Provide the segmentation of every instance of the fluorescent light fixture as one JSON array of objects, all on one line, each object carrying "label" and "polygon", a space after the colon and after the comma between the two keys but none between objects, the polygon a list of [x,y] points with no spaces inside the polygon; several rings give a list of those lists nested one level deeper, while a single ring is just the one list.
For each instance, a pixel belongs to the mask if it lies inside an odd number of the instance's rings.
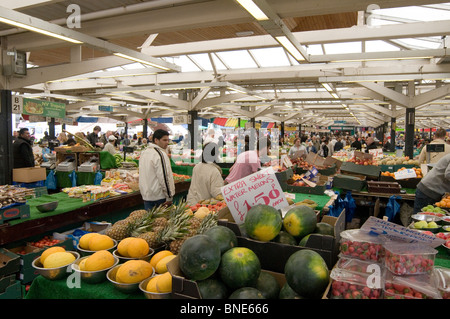
[{"label": "fluorescent light fixture", "polygon": [[0,18],[0,22],[2,22],[20,28],[39,33],[49,36],[53,37],[66,41],[77,44],[80,44],[84,42],[74,39],[55,33],[51,32],[38,28],[25,24],[8,19],[1,17]]},{"label": "fluorescent light fixture", "polygon": [[243,90],[238,89],[233,87],[230,87],[228,88],[239,93],[248,94],[249,94],[249,93]]},{"label": "fluorescent light fixture", "polygon": [[265,13],[251,0],[236,0],[239,4],[253,16],[256,20],[260,21],[265,20],[269,20],[269,19]]},{"label": "fluorescent light fixture", "polygon": [[339,99],[339,96],[335,93],[334,92],[330,94],[336,99]]},{"label": "fluorescent light fixture", "polygon": [[301,53],[286,36],[278,36],[274,38],[297,60],[305,60],[305,59]]},{"label": "fluorescent light fixture", "polygon": [[359,59],[339,60],[334,60],[329,62],[333,62],[335,63],[339,62],[361,62],[380,61],[385,61],[402,60],[421,59],[431,59],[434,57],[432,56],[424,56],[422,57],[418,56],[416,57],[403,57],[383,58],[363,58]]},{"label": "fluorescent light fixture", "polygon": [[322,85],[328,92],[332,92],[333,90],[329,84],[327,83],[322,83]]},{"label": "fluorescent light fixture", "polygon": [[165,70],[170,70],[170,69],[154,63],[137,58],[121,53],[114,53],[114,55],[127,59],[144,64],[148,65]]}]

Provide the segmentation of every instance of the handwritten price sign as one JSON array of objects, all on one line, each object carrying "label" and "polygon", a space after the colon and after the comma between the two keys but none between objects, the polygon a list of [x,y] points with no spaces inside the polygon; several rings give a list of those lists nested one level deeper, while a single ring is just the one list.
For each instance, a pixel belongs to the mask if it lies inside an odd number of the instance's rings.
[{"label": "handwritten price sign", "polygon": [[237,224],[241,224],[244,222],[247,211],[252,207],[259,204],[269,205],[277,209],[281,209],[289,205],[279,183],[272,167],[262,170],[234,182],[226,185],[221,188],[221,192],[234,219]]}]

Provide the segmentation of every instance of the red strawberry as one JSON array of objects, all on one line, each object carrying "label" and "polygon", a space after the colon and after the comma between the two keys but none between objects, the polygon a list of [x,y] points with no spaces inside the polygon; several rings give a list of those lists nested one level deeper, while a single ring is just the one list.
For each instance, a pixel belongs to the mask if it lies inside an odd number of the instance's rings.
[{"label": "red strawberry", "polygon": [[352,297],[355,299],[361,299],[362,297],[361,292],[355,290],[355,291],[352,292]]},{"label": "red strawberry", "polygon": [[363,295],[366,296],[370,296],[371,292],[371,289],[369,287],[365,286],[362,290]]}]

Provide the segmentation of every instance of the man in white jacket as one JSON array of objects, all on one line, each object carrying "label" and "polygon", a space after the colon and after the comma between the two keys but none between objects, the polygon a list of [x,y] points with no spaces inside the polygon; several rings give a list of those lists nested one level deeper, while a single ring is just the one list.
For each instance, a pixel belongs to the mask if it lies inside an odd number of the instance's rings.
[{"label": "man in white jacket", "polygon": [[144,203],[144,208],[149,209],[162,204],[167,205],[171,205],[175,194],[175,186],[169,157],[166,152],[169,142],[169,133],[161,129],[154,131],[152,143],[149,143],[147,148],[142,153],[139,162],[139,187]]}]

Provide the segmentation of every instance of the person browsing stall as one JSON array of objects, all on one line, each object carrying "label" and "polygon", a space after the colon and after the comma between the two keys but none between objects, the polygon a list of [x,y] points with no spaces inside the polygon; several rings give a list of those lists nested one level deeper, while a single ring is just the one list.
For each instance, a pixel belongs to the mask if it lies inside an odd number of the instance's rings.
[{"label": "person browsing stall", "polygon": [[417,186],[415,194],[414,209],[414,214],[419,213],[424,206],[433,205],[437,202],[441,200],[443,195],[450,192],[450,153],[448,153],[437,162],[429,172],[425,175]]},{"label": "person browsing stall", "polygon": [[28,128],[20,128],[18,138],[14,142],[12,148],[13,157],[14,163],[14,168],[35,167],[35,162],[30,135]]},{"label": "person browsing stall", "polygon": [[202,200],[205,200],[216,197],[221,194],[221,187],[225,186],[222,176],[222,169],[216,164],[219,153],[219,146],[215,143],[210,142],[204,145],[201,157],[201,163],[196,164],[193,171],[190,188],[187,197],[187,204],[191,206]]},{"label": "person browsing stall", "polygon": [[228,183],[230,183],[252,174],[256,172],[261,168],[261,164],[260,157],[269,154],[267,154],[271,144],[270,139],[266,137],[261,137],[263,138],[258,139],[256,150],[251,149],[242,153],[237,156],[236,161],[230,169],[230,172],[228,176],[225,180]]},{"label": "person browsing stall", "polygon": [[175,194],[175,188],[172,169],[171,168],[170,160],[166,151],[169,144],[169,132],[159,129],[154,132],[152,139],[152,143],[149,143],[147,148],[142,152],[139,162],[139,187],[144,203],[144,209],[150,209],[161,204],[166,205],[171,205]]}]

